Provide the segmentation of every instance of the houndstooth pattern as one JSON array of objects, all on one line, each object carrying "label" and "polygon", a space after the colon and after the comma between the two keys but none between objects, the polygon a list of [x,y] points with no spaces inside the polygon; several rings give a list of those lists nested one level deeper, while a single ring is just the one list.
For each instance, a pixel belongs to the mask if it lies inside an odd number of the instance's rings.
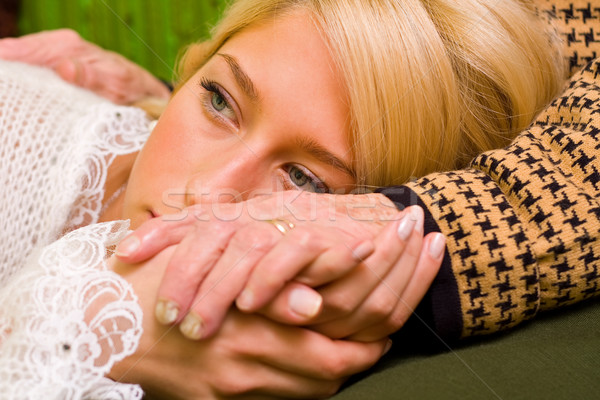
[{"label": "houndstooth pattern", "polygon": [[487,334],[510,328],[533,317],[540,311],[572,304],[600,294],[600,157],[600,61],[594,61],[572,78],[569,86],[536,120],[532,126],[521,134],[507,148],[484,153],[476,158],[468,170],[433,174],[406,185],[417,194],[448,239],[447,248],[448,258],[442,268],[449,268],[456,284],[456,293],[446,293],[458,296],[463,320],[454,322],[461,326],[461,336]]}]

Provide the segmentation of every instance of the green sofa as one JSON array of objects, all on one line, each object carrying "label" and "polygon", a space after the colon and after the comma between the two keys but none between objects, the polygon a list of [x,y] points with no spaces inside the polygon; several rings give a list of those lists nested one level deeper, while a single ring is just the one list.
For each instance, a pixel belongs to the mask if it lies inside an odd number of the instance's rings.
[{"label": "green sofa", "polygon": [[538,316],[535,320],[506,333],[467,341],[447,347],[443,350],[432,352],[421,346],[415,346],[410,338],[396,340],[389,354],[369,373],[358,378],[332,399],[338,400],[393,399],[445,400],[492,399],[512,400],[517,399],[600,399],[600,300],[594,300],[572,307]]}]

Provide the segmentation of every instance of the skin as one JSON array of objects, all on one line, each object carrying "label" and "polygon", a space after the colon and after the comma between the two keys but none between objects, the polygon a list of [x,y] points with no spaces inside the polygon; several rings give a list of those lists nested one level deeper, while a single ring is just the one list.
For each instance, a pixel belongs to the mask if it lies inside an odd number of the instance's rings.
[{"label": "skin", "polygon": [[[132,283],[147,317],[157,296],[172,299],[181,295],[181,321],[195,296],[208,296],[192,311],[206,319],[206,337],[219,333],[202,343],[188,341],[177,331],[144,317],[144,336],[136,354],[115,365],[109,376],[116,380],[140,383],[151,395],[188,398],[231,397],[320,397],[333,393],[349,375],[369,368],[390,346],[385,337],[403,324],[425,292],[441,263],[441,255],[430,255],[435,236],[423,237],[420,218],[409,212],[401,213],[382,195],[340,196],[311,194],[296,191],[320,188],[321,184],[309,183],[299,171],[317,177],[335,191],[348,191],[354,182],[352,175],[294,144],[299,140],[310,141],[336,155],[338,164],[351,164],[345,91],[318,31],[301,12],[249,28],[231,39],[175,96],[132,168],[135,155],[117,158],[109,170],[105,200],[128,180],[127,191],[108,207],[101,220],[131,218],[139,246],[135,252],[121,252],[121,259],[131,263],[146,262],[128,267],[115,261],[114,269]],[[258,312],[269,318],[229,310],[232,303],[245,285],[264,296],[240,309]],[[294,313],[292,297],[320,296],[321,306],[313,316]],[[245,94],[231,71],[233,57],[252,82],[258,94],[256,100]],[[285,216],[297,226],[284,237],[263,219]],[[214,280],[222,281],[224,269],[243,257],[246,261],[238,274],[231,274],[216,287]],[[227,94],[216,95],[202,86],[203,79],[216,82]],[[401,240],[396,232],[403,220],[409,220],[409,236]],[[310,326],[311,330],[278,324],[273,321]],[[273,264],[285,256],[290,264]],[[220,368],[204,368],[209,363]],[[259,277],[277,277],[270,281]]]},{"label": "skin", "polygon": [[151,74],[117,53],[107,51],[82,39],[75,31],[68,29],[53,30],[28,35],[18,38],[8,38],[0,40],[0,59],[13,60],[47,67],[52,69],[66,81],[94,92],[118,104],[130,104],[148,97],[167,100],[170,95],[168,88]]},{"label": "skin", "polygon": [[[329,101],[344,98],[345,93],[334,71],[324,43],[309,19],[302,15],[295,15],[263,26],[251,28],[233,38],[218,53],[234,58],[251,78],[258,93],[258,100],[252,100],[241,90],[224,56],[215,56],[175,95],[136,161],[130,176],[121,216],[131,219],[133,228],[155,216],[165,216],[182,208],[222,199],[218,194],[233,189],[244,199],[254,190],[270,191],[293,186],[294,182],[289,176],[289,165],[300,165],[338,189],[353,184],[351,176],[318,159],[312,154],[292,144],[299,140],[314,141],[349,164],[346,120],[347,110],[343,101]],[[200,346],[171,339],[173,333],[160,340],[166,329],[145,319],[146,338],[135,355],[118,364],[110,374],[114,379],[139,381],[152,392],[152,365],[159,365],[180,352],[196,354],[187,366],[178,361],[175,368],[169,368],[171,385],[181,387],[184,398],[231,396],[246,393],[265,394],[276,389],[279,396],[319,396],[332,394],[346,376],[372,364],[382,352],[385,340],[366,345],[338,342],[300,328],[278,327],[257,317],[243,316],[233,313],[226,321],[219,337]],[[261,378],[248,383],[242,382],[242,388],[223,384],[223,373],[213,373],[196,365],[201,360],[212,359],[241,331],[246,332],[246,350],[238,347],[237,354],[245,354],[242,360],[260,359],[262,367],[248,369],[255,375],[261,371]],[[292,343],[314,354],[352,353],[359,354],[358,358],[349,357],[333,366],[333,374],[316,372],[313,366],[269,361],[277,343]],[[145,279],[142,285],[136,285],[141,273],[148,274],[148,268],[128,269],[115,269],[134,283],[141,297],[156,290],[156,280]],[[202,78],[213,80],[228,92],[231,108],[216,109],[215,94],[199,85]],[[228,368],[228,376],[248,376],[246,370],[253,362],[243,361]],[[204,370],[202,384],[191,385],[183,372]],[[165,202],[164,193],[173,192],[181,194],[180,202]],[[276,337],[266,347],[254,331]],[[273,62],[265,65],[251,55],[258,52]],[[262,379],[268,380],[270,388],[253,387]],[[138,356],[144,359],[144,367],[128,369],[136,364]],[[198,195],[204,187],[211,189],[205,198]],[[269,78],[275,75],[281,77],[279,85]],[[155,259],[154,266],[166,264]],[[169,345],[154,347],[155,342]],[[315,115],[310,120],[303,115]]]},{"label": "skin", "polygon": [[[312,312],[300,316],[282,311],[282,303],[270,311],[279,321],[310,324],[337,338],[348,337],[364,340],[378,340],[397,329],[406,319],[414,307],[402,304],[402,295],[412,273],[420,268],[432,271],[439,267],[440,257],[378,256],[386,267],[382,276],[367,286],[360,273],[327,290],[323,287],[358,267],[369,274],[372,267],[363,261],[373,250],[360,255],[353,251],[361,246],[374,247],[371,242],[381,230],[382,219],[399,219],[397,209],[382,195],[352,197],[371,206],[384,204],[384,209],[376,219],[369,213],[370,227],[352,226],[349,230],[314,226],[309,229],[298,223],[284,248],[272,249],[281,236],[272,227],[261,221],[278,216],[254,215],[233,216],[226,207],[213,205],[249,200],[285,189],[317,191],[326,187],[337,192],[351,190],[354,180],[351,165],[346,90],[322,36],[305,13],[297,12],[262,24],[249,27],[229,40],[174,96],[133,166],[125,196],[109,212],[122,206],[121,218],[131,219],[133,229],[156,216],[167,222],[185,221],[186,207],[210,207],[199,212],[212,215],[211,225],[197,226],[177,239],[178,248],[168,266],[158,294],[159,307],[177,309],[176,319],[159,318],[163,323],[182,322],[182,333],[192,339],[207,338],[217,331],[232,303],[245,286],[251,273],[266,277],[267,287],[250,282],[243,299],[238,298],[238,308],[250,312],[265,306],[305,265],[312,264],[312,271],[319,271],[319,257],[326,259],[325,268],[333,272],[326,279],[307,275],[302,283],[321,287],[327,299],[321,319],[313,319],[321,308],[315,301]],[[256,264],[272,250],[271,261],[283,252],[302,261],[284,271],[271,271],[268,263]],[[387,300],[374,288],[390,284],[381,281],[396,263],[408,263],[407,273],[397,275]],[[360,218],[361,206],[351,210],[345,206],[335,210],[340,216]],[[424,279],[409,298],[421,299],[431,279]],[[374,304],[386,304],[385,311],[378,310],[375,321],[367,301],[372,293]],[[239,226],[219,227],[218,219],[233,221]],[[343,301],[352,290],[361,303]],[[410,246],[418,255],[424,243],[420,240]],[[331,328],[341,317],[349,322],[335,329]],[[383,321],[381,329],[365,330]],[[205,251],[197,252],[198,242],[205,246]],[[235,274],[227,274],[233,265],[237,269]],[[363,312],[353,316],[355,308],[362,308]],[[297,143],[313,143],[311,149]],[[340,301],[354,306],[339,306]],[[330,158],[318,157],[327,152]],[[320,255],[329,250],[329,257]],[[306,257],[296,257],[300,251]]]},{"label": "skin", "polygon": [[[350,189],[354,182],[351,176],[296,145],[301,141],[315,143],[347,164],[351,162],[348,136],[346,94],[324,42],[308,18],[300,15],[259,26],[251,27],[230,40],[176,93],[137,159],[130,176],[121,217],[131,219],[133,229],[151,217],[171,214],[191,205],[202,203],[227,202],[246,199],[257,193],[269,193],[283,189],[313,190],[310,184],[301,185],[289,175],[302,169],[326,182],[331,189]],[[234,59],[257,92],[251,97],[240,87],[229,64]],[[209,91],[201,85],[211,80],[222,89],[223,95]]]}]

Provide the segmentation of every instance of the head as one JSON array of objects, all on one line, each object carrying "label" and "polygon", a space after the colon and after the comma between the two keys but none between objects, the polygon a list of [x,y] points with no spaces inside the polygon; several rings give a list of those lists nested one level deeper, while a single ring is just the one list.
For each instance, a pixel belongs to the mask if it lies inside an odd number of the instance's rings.
[{"label": "head", "polygon": [[180,64],[180,77],[183,82],[233,36],[254,24],[274,19],[296,10],[305,10],[320,31],[346,87],[348,98],[351,152],[357,174],[357,185],[380,186],[399,184],[434,171],[462,168],[478,153],[507,145],[559,91],[564,77],[564,65],[559,53],[559,43],[547,25],[537,16],[531,0],[509,0],[494,2],[483,0],[259,0],[242,0],[234,3],[222,21],[214,30],[212,39],[189,47]]},{"label": "head", "polygon": [[[506,145],[520,130],[524,129],[560,88],[563,76],[561,59],[550,44],[555,43],[527,0],[491,2],[484,0],[241,0],[233,3],[213,32],[211,40],[189,46],[180,62],[180,86],[147,146],[153,145],[170,130],[173,141],[190,140],[198,145],[198,165],[186,173],[194,172],[206,191],[213,186],[226,186],[238,193],[248,193],[254,189],[280,189],[295,186],[272,179],[274,165],[260,169],[249,161],[266,158],[277,159],[272,153],[258,151],[250,141],[261,134],[271,141],[281,141],[297,149],[300,142],[312,144],[312,155],[303,152],[312,162],[289,158],[288,164],[306,167],[303,171],[325,180],[329,189],[393,185],[435,171],[464,167],[476,153]],[[235,106],[237,110],[223,109],[237,120],[221,122],[221,128],[229,128],[229,137],[205,124],[206,113],[209,98],[213,108]],[[245,78],[251,80],[261,102],[254,102],[242,93]],[[197,136],[191,138],[180,134],[183,129],[211,136],[210,144]],[[315,168],[312,160],[329,152],[329,161]],[[245,147],[246,155],[230,151],[229,142]],[[170,167],[157,156],[155,173]],[[297,183],[304,182],[306,177],[289,167]],[[227,179],[228,174],[238,173],[244,184]],[[253,184],[257,175],[266,173],[272,177]],[[241,69],[245,77],[237,82],[235,71]],[[198,192],[187,183],[178,189]],[[343,164],[347,173],[336,174]],[[214,169],[215,173],[209,176],[203,172]],[[191,121],[182,126],[184,118]]]}]

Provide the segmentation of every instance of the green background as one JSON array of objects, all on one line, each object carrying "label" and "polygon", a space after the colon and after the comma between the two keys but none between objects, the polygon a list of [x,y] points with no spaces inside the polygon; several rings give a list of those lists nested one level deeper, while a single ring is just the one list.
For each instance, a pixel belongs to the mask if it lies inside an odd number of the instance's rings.
[{"label": "green background", "polygon": [[214,25],[226,4],[226,0],[22,0],[19,18],[19,29],[21,34],[66,27],[76,30],[82,37],[103,47],[120,53],[151,71],[155,75],[163,79],[171,79],[173,75],[173,68],[179,49],[191,42],[207,37],[210,27]]}]

